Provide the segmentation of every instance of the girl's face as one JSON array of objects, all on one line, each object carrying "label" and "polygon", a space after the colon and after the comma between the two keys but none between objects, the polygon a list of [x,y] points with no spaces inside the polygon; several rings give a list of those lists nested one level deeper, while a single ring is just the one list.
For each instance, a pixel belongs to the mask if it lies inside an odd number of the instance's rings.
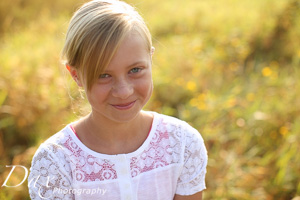
[{"label": "girl's face", "polygon": [[91,90],[86,90],[86,94],[89,102],[92,108],[92,112],[94,116],[100,117],[99,119],[111,120],[117,122],[127,122],[135,118],[149,99],[152,93],[153,88],[151,66],[152,62],[150,52],[147,50],[145,42],[142,37],[138,34],[131,33],[124,39],[109,65],[103,74],[101,74],[96,83],[92,86]]}]

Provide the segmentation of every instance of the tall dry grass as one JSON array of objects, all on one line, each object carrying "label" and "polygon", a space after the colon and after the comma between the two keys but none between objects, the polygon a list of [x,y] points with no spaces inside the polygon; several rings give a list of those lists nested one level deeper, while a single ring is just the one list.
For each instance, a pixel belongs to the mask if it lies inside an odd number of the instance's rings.
[{"label": "tall dry grass", "polygon": [[[204,193],[204,199],[256,199],[281,200],[292,199],[300,195],[299,173],[300,169],[299,143],[300,135],[300,99],[299,92],[300,31],[299,0],[246,0],[242,1],[228,0],[146,1],[129,0],[144,16],[152,32],[156,49],[153,70],[155,88],[153,96],[146,108],[175,116],[187,121],[200,131],[205,141],[209,154],[208,170],[206,182],[208,188]],[[80,115],[79,106],[87,107],[73,83],[64,75],[65,69],[60,63],[59,57],[68,20],[80,1],[62,0],[48,1],[26,0],[0,1],[0,123],[0,185],[5,181],[10,169],[6,165],[23,165],[29,168],[32,155],[41,142]],[[0,188],[0,199],[28,199],[26,183],[16,188]],[[20,170],[14,173],[9,184],[17,184],[24,175],[24,171]]]}]

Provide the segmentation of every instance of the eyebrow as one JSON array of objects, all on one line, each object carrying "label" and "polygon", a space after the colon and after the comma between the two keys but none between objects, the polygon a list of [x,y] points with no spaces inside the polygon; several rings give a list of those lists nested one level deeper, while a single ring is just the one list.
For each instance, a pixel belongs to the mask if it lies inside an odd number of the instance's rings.
[{"label": "eyebrow", "polygon": [[145,65],[148,63],[145,61],[140,61],[136,62],[126,67],[126,68],[130,68],[137,65],[141,64]]},{"label": "eyebrow", "polygon": [[[127,66],[126,65],[126,69],[136,66],[140,64],[142,64],[146,66],[148,66],[147,61],[136,61],[138,62],[134,62],[134,63]],[[103,72],[107,73],[111,72],[111,70],[107,70],[107,69]]]}]

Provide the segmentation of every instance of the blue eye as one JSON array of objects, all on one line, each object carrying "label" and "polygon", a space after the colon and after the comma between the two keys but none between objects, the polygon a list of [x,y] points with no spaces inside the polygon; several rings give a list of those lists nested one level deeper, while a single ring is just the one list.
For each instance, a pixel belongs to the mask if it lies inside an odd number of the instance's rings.
[{"label": "blue eye", "polygon": [[99,78],[107,78],[111,76],[108,74],[100,74]]},{"label": "blue eye", "polygon": [[136,67],[132,69],[131,68],[130,73],[137,73],[141,71],[141,68],[138,68]]}]

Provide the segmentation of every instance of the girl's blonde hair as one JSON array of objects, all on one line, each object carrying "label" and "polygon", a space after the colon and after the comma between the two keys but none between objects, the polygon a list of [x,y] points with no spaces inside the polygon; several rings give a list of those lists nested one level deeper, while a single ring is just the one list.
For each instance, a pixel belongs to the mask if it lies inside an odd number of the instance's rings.
[{"label": "girl's blonde hair", "polygon": [[133,7],[124,2],[116,0],[94,0],[85,4],[77,11],[76,11],[71,20],[67,31],[65,44],[62,52],[62,56],[66,65],[73,67],[79,72],[80,79],[84,81],[89,91],[92,86],[109,64],[123,39],[130,33],[134,31],[140,34],[145,41],[146,46],[150,54],[152,45],[151,35],[143,19]]}]

